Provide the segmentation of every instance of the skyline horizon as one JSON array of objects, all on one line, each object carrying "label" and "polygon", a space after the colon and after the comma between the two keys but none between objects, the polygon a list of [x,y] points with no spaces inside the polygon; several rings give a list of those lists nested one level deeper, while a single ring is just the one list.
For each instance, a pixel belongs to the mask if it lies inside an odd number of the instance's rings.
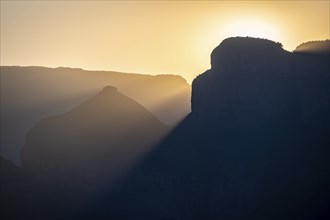
[{"label": "skyline horizon", "polygon": [[291,52],[301,43],[309,41],[329,39],[330,35],[329,24],[329,1],[315,1],[311,2],[299,1],[264,2],[244,1],[222,1],[146,2],[142,1],[132,2],[122,2],[104,1],[100,2],[82,1],[67,2],[1,1],[1,65],[41,66],[54,67],[66,66],[71,67],[77,67],[87,70],[105,70],[132,73],[140,73],[152,75],[161,74],[171,74],[182,75],[189,83],[199,74],[210,67],[209,55],[220,42],[228,37],[243,36],[257,37],[282,43],[284,49]]},{"label": "skyline horizon", "polygon": [[[135,74],[142,75],[157,76],[168,75],[179,76],[183,78],[189,85],[191,85],[193,80],[201,74],[204,72],[202,72],[196,75],[191,79],[189,79],[183,75],[179,73],[154,73],[134,72],[127,72],[119,70],[109,69],[86,69],[82,67],[76,66],[54,66],[34,65],[22,65],[18,64],[8,65],[2,65],[0,62],[0,67],[4,66],[17,67],[41,67],[53,69],[61,68],[78,69],[83,71],[96,72],[113,72],[127,74]],[[271,41],[276,43],[280,43],[281,46],[283,50],[287,52],[292,53],[300,46],[307,43],[319,42],[330,41],[330,37],[326,39],[315,40],[311,40],[304,42],[302,42],[298,45],[292,50],[291,51],[286,49],[281,42],[272,40],[265,38],[254,37],[248,36],[242,37],[244,36],[234,36],[223,39],[219,44],[223,41],[227,39],[234,38],[250,38],[266,40]],[[217,46],[211,51],[210,50],[210,55],[212,54],[211,53]],[[204,70],[205,71],[211,68],[211,65],[209,68]],[[211,62],[211,57],[210,60]]]}]

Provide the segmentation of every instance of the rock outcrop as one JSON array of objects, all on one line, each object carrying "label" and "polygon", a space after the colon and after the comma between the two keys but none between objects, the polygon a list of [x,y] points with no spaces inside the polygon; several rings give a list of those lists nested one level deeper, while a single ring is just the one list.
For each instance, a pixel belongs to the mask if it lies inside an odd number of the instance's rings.
[{"label": "rock outcrop", "polygon": [[[199,121],[208,124],[214,122],[213,126],[217,125],[226,129],[243,130],[277,128],[282,129],[290,127],[300,128],[299,122],[306,127],[312,126],[325,127],[329,125],[329,53],[324,52],[328,45],[328,41],[324,41],[323,47],[321,42],[304,44],[292,53],[283,50],[280,44],[267,40],[237,37],[224,40],[211,54],[211,60],[212,68],[199,76],[193,82],[192,103],[193,116]],[[323,48],[322,53],[314,52],[318,49],[312,50],[308,52],[307,47],[312,48]],[[301,54],[299,48],[305,48]]]}]

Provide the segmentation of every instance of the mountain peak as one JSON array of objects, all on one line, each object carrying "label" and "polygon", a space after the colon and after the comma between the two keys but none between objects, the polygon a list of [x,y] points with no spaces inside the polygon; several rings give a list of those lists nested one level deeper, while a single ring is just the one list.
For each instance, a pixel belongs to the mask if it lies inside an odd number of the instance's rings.
[{"label": "mountain peak", "polygon": [[[104,178],[110,178],[124,170],[142,155],[150,149],[167,131],[167,127],[163,124],[140,104],[119,92],[115,87],[107,86],[100,93],[64,114],[46,118],[37,123],[34,128],[30,130],[26,137],[26,142],[21,152],[22,167],[33,170],[46,170],[59,173],[80,172],[81,178],[85,178],[89,179],[91,175],[100,181]],[[85,170],[100,169],[105,170],[97,175],[91,171],[90,173]]]},{"label": "mountain peak", "polygon": [[114,92],[118,92],[118,89],[116,87],[110,86],[105,86],[102,91],[103,94],[103,92],[106,93],[112,92],[110,93]]},{"label": "mountain peak", "polygon": [[276,42],[266,39],[255,38],[247,37],[232,37],[224,40],[212,51],[211,56],[211,64],[212,68],[222,68],[229,63],[235,64],[234,67],[238,67],[248,63],[254,63],[259,64],[265,61],[265,57],[277,57],[281,54],[285,53],[281,43]]}]

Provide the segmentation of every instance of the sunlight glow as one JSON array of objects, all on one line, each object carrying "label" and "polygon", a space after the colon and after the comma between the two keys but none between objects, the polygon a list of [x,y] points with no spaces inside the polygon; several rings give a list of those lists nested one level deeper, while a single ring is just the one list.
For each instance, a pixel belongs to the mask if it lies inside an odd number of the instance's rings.
[{"label": "sunlight glow", "polygon": [[265,38],[282,43],[285,50],[293,51],[300,44],[308,41],[329,39],[330,34],[329,11],[330,1],[235,1],[0,1],[0,21],[1,25],[0,38],[0,65],[43,66],[56,68],[61,66],[81,68],[88,70],[107,70],[121,72],[149,74],[153,75],[164,74],[179,74],[186,78],[189,83],[199,74],[210,68],[209,61],[209,56],[212,50],[228,37],[247,36]]},{"label": "sunlight glow", "polygon": [[227,36],[238,36],[247,37],[266,38],[271,40],[280,41],[282,38],[279,32],[272,24],[265,21],[262,21],[254,19],[245,19],[243,20],[237,21],[230,23],[224,31],[225,31]]}]

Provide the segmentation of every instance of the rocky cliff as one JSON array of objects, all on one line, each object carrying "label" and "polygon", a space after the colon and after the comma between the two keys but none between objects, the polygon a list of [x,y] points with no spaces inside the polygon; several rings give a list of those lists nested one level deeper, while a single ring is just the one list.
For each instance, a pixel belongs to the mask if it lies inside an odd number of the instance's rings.
[{"label": "rocky cliff", "polygon": [[[329,53],[317,53],[305,50],[303,54],[296,51],[292,53],[283,50],[280,44],[267,40],[237,37],[224,40],[219,46],[214,49],[211,55],[211,69],[200,75],[193,81],[192,104],[193,117],[202,122],[214,123],[227,129],[241,129],[245,130],[275,127],[282,128],[303,123],[307,126],[323,122],[323,126],[329,123],[329,116],[326,112],[329,108]],[[322,44],[318,42],[318,47]],[[306,43],[303,48],[307,48]]]}]

